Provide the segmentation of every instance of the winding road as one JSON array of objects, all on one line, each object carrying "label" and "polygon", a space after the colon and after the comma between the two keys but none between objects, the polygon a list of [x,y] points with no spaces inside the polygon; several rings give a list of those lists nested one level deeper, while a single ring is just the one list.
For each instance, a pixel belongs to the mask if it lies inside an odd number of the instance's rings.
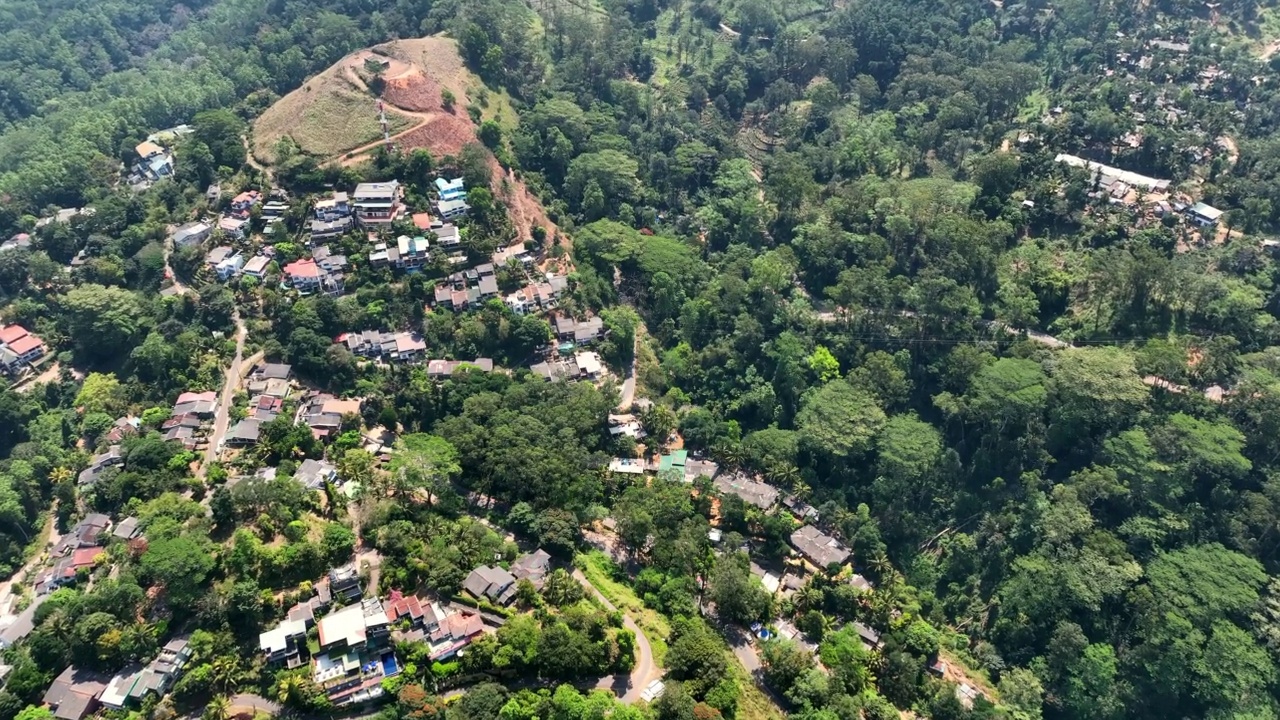
[{"label": "winding road", "polygon": [[[655,662],[649,640],[630,616],[624,613],[623,618],[624,627],[633,632],[636,638],[636,663],[629,676],[613,675],[603,677],[594,685],[598,689],[611,690],[623,703],[630,704],[636,702],[649,684],[663,675],[663,670]],[[618,609],[590,582],[580,570],[575,568],[572,576],[589,589],[604,606],[615,613]]]}]

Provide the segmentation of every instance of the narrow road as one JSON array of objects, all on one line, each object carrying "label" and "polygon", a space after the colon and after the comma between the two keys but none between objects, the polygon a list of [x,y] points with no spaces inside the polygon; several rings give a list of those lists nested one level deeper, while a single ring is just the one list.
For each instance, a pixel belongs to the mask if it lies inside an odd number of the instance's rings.
[{"label": "narrow road", "polygon": [[[662,676],[663,670],[655,664],[651,646],[647,637],[630,616],[623,613],[623,626],[635,633],[637,655],[636,664],[629,676],[607,676],[598,680],[596,688],[612,690],[624,704],[635,703],[649,684]],[[617,611],[616,607],[592,584],[580,570],[575,568],[572,576],[588,589],[611,611]]]},{"label": "narrow road", "polygon": [[636,381],[638,361],[638,354],[639,336],[637,332],[633,339],[633,359],[626,377],[623,383],[620,395],[620,401],[616,409],[621,412],[626,412],[630,410],[633,404],[636,390]]},{"label": "narrow road", "polygon": [[51,505],[45,526],[40,529],[46,540],[44,547],[7,580],[0,583],[0,628],[9,627],[19,614],[11,612],[13,604],[20,594],[13,591],[15,584],[29,584],[34,578],[35,572],[44,562],[48,549],[56,545],[61,539],[56,523],[57,501]]},{"label": "narrow road", "polygon": [[175,290],[179,295],[187,293],[189,288],[179,280],[176,274],[171,267],[170,260],[173,250],[173,241],[171,236],[165,239],[163,253],[165,277],[172,281]]},{"label": "narrow road", "polygon": [[230,409],[243,375],[242,366],[244,365],[243,352],[245,341],[247,337],[247,329],[237,309],[233,316],[237,329],[235,355],[228,369],[216,411],[213,430],[209,437],[209,442],[204,459],[196,473],[196,477],[203,481],[210,465],[217,460],[221,449],[221,445],[229,426]]}]

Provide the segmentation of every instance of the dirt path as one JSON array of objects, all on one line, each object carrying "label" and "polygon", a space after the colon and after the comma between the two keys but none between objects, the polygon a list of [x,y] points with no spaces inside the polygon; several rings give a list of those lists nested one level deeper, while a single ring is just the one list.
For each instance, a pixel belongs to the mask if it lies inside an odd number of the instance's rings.
[{"label": "dirt path", "polygon": [[1222,135],[1217,140],[1218,145],[1227,151],[1229,161],[1232,166],[1236,165],[1239,159],[1239,149],[1235,139],[1228,135]]},{"label": "dirt path", "polygon": [[[274,176],[271,170],[257,161],[254,155],[248,139],[247,134],[242,137],[242,143],[246,153],[246,163],[251,167],[263,173],[267,178],[269,183],[274,185]],[[166,252],[166,269],[167,267],[168,254]]]},{"label": "dirt path", "polygon": [[1265,45],[1259,54],[1259,59],[1264,62],[1268,60],[1279,51],[1280,53],[1280,39],[1276,39]]},{"label": "dirt path", "polygon": [[[389,137],[392,143],[401,138],[420,129],[433,120],[448,115],[448,113],[440,112],[419,112],[406,110],[384,101],[387,107],[398,113],[421,120],[416,124]],[[325,162],[338,162],[344,167],[353,165],[367,159],[379,147],[387,143],[385,139],[378,140],[339,154]]]},{"label": "dirt path", "polygon": [[261,353],[250,358],[248,363],[243,359],[243,351],[247,333],[247,329],[242,318],[237,311],[234,317],[237,329],[235,355],[228,369],[215,414],[214,427],[209,437],[209,442],[204,459],[196,473],[196,477],[203,481],[210,465],[218,459],[223,439],[228,429],[230,408],[241,381],[243,368],[246,364],[251,364],[261,357]]}]

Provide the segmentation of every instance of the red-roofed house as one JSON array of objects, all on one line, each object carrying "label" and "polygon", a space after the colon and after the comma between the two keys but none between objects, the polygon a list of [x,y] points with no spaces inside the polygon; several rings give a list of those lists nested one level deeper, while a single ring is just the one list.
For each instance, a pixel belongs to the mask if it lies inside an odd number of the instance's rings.
[{"label": "red-roofed house", "polygon": [[284,266],[282,270],[287,281],[296,289],[305,294],[319,288],[322,271],[313,259],[309,258],[295,261]]},{"label": "red-roofed house", "polygon": [[232,199],[231,208],[234,213],[242,215],[247,215],[250,209],[261,202],[262,196],[260,192],[251,190],[240,193]]},{"label": "red-roofed house", "polygon": [[25,365],[30,364],[44,355],[46,351],[45,347],[41,339],[29,333],[24,327],[17,325],[10,325],[0,329],[0,370],[9,373],[17,372]]},{"label": "red-roofed house", "polygon": [[422,231],[428,231],[432,228],[433,216],[429,213],[418,213],[412,215],[412,221],[416,228]]}]

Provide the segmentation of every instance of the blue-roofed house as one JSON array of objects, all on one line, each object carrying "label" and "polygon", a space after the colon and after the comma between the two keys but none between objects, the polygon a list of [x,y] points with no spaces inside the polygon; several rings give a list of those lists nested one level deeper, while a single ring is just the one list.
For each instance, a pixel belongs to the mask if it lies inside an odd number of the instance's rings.
[{"label": "blue-roofed house", "polygon": [[440,200],[445,201],[460,200],[464,200],[467,194],[463,178],[459,177],[451,180],[447,180],[438,177],[435,181]]}]

